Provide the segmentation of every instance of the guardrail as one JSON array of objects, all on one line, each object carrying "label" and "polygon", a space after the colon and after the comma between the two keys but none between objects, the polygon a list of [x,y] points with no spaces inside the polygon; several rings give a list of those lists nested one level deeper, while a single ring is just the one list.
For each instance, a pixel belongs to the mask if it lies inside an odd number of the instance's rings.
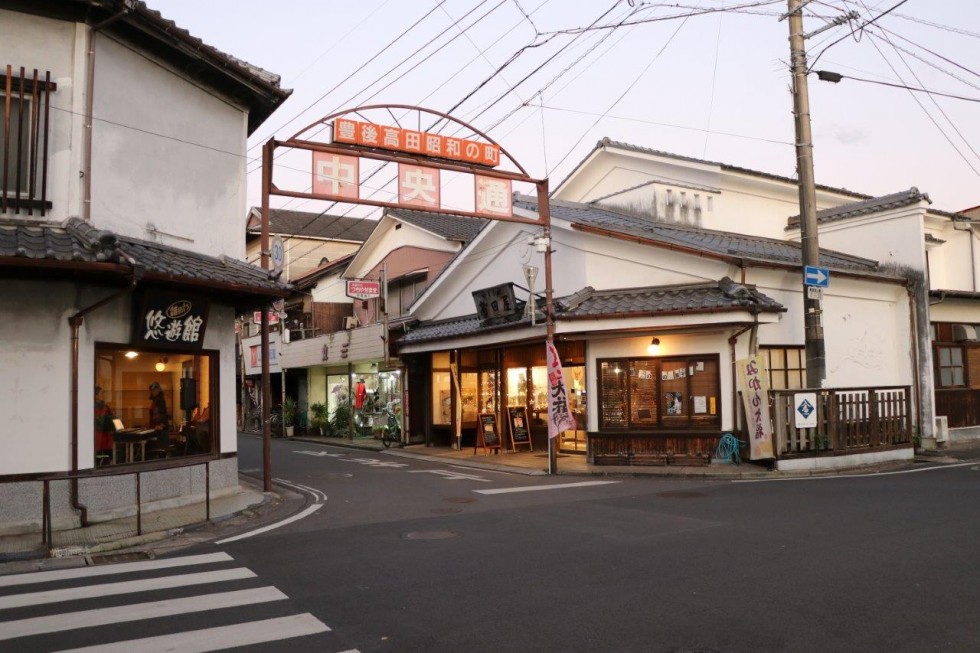
[{"label": "guardrail", "polygon": [[42,544],[46,546],[50,552],[53,543],[51,505],[51,490],[50,486],[51,482],[107,478],[117,476],[127,476],[131,475],[135,477],[136,515],[137,535],[142,535],[142,525],[141,478],[143,474],[183,468],[195,467],[203,465],[205,469],[205,521],[210,523],[210,465],[213,459],[209,458],[205,460],[198,459],[189,461],[173,460],[142,464],[138,469],[97,469],[81,471],[76,473],[64,472],[44,475],[34,480],[42,482]]}]

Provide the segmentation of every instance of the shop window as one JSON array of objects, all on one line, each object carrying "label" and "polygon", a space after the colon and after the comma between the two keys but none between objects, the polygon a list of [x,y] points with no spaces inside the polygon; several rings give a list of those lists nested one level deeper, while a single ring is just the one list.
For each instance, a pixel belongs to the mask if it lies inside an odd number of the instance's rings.
[{"label": "shop window", "polygon": [[599,429],[663,429],[720,428],[720,423],[718,362],[716,357],[686,357],[665,359],[649,358],[599,361]]},{"label": "shop window", "polygon": [[94,443],[96,464],[101,466],[199,454],[210,454],[216,451],[216,408],[213,404],[215,381],[213,371],[216,354],[210,353],[157,352],[124,349],[113,345],[100,345],[96,347],[95,368]]},{"label": "shop window", "polygon": [[937,346],[938,357],[939,379],[939,387],[961,387],[965,386],[963,347]]},{"label": "shop window", "polygon": [[760,354],[763,358],[769,375],[770,388],[775,390],[790,389],[797,389],[806,387],[806,356],[804,347],[782,347],[760,347]]},{"label": "shop window", "polygon": [[460,385],[462,405],[462,423],[475,423],[477,420],[477,415],[479,411],[478,380],[478,374],[475,372],[465,372],[460,374]]},{"label": "shop window", "polygon": [[432,392],[431,396],[432,406],[432,421],[434,425],[450,425],[452,421],[452,390],[450,366],[450,357],[448,352],[438,352],[432,354],[431,364],[432,368]]}]

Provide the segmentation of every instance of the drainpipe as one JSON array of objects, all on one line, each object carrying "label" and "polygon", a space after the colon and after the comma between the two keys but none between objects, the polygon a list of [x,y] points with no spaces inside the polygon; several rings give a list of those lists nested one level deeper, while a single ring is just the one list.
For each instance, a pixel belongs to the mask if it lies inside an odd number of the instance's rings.
[{"label": "drainpipe", "polygon": [[[906,286],[910,313],[909,322],[911,341],[911,349],[914,377],[914,381],[911,385],[913,394],[915,410],[915,424],[919,426],[920,438],[926,434],[922,420],[922,393],[920,389],[921,375],[919,352],[919,333],[917,315],[916,296],[914,287],[911,283]],[[929,334],[927,321],[926,326],[926,334]],[[931,341],[927,346],[931,348]]]},{"label": "drainpipe", "polygon": [[80,329],[86,315],[125,294],[133,291],[138,282],[138,277],[134,274],[130,285],[83,309],[68,318],[71,329],[71,402],[70,430],[71,460],[71,507],[80,512],[82,526],[88,526],[87,508],[78,502],[78,479],[74,476],[78,471],[78,413],[80,338]]},{"label": "drainpipe", "polygon": [[91,183],[93,131],[95,56],[95,45],[97,32],[120,19],[132,11],[134,4],[131,0],[124,0],[122,9],[116,14],[94,25],[90,29],[89,44],[87,56],[86,105],[84,120],[85,136],[84,140],[82,177],[83,181],[83,194],[82,219],[87,222],[91,222]]}]

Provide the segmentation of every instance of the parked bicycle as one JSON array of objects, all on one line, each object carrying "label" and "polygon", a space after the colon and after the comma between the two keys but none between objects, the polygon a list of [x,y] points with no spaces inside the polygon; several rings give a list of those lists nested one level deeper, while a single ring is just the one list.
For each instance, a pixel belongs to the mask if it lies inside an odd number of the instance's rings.
[{"label": "parked bicycle", "polygon": [[384,447],[389,448],[392,444],[401,445],[401,425],[400,420],[394,409],[394,402],[390,402],[384,409],[382,414],[386,417],[385,422],[381,431],[381,439]]}]

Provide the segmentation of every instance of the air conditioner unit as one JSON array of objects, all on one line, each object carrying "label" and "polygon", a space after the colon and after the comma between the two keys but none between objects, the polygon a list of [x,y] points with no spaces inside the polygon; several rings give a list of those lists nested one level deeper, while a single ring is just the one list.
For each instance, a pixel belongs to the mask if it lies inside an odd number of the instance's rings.
[{"label": "air conditioner unit", "polygon": [[344,318],[344,329],[352,329],[358,327],[359,323],[357,316],[348,316]]},{"label": "air conditioner unit", "polygon": [[944,443],[948,442],[949,435],[948,420],[947,416],[935,416],[935,439],[937,443]]},{"label": "air conditioner unit", "polygon": [[971,340],[977,340],[977,330],[973,325],[965,324],[952,324],[952,341],[957,342]]}]

